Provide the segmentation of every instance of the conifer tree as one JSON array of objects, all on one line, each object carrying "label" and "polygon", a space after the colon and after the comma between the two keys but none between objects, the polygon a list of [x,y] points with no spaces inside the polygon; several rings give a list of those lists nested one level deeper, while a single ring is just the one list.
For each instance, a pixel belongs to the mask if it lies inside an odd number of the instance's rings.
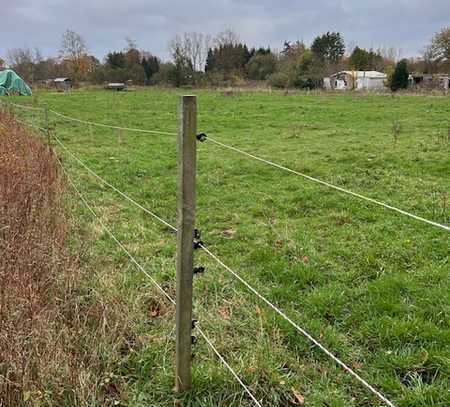
[{"label": "conifer tree", "polygon": [[406,58],[397,63],[393,74],[390,86],[391,90],[395,92],[396,91],[401,89],[405,89],[408,87],[409,73]]}]

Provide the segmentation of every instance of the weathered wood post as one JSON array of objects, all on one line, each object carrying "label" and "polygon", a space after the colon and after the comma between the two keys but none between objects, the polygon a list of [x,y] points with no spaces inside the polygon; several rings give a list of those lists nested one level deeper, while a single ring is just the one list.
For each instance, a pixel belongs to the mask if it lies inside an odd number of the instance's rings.
[{"label": "weathered wood post", "polygon": [[15,119],[15,112],[14,107],[12,103],[7,104],[9,105],[9,115],[10,117],[14,117]]},{"label": "weathered wood post", "polygon": [[2,113],[6,115],[10,114],[9,113],[9,104],[5,101],[0,98],[2,109]]},{"label": "weathered wood post", "polygon": [[177,140],[178,150],[178,177],[177,186],[178,190],[177,203],[178,222],[177,243],[177,272],[176,295],[176,341],[175,392],[181,393],[190,389],[191,383],[192,311],[193,254],[195,219],[196,193],[195,183],[196,179],[196,143],[197,111],[196,96],[182,96],[179,101],[178,108],[178,136]]},{"label": "weathered wood post", "polygon": [[45,126],[47,138],[48,144],[50,147],[51,143],[51,135],[50,131],[49,114],[49,110],[47,105],[46,107],[45,105],[44,110]]}]

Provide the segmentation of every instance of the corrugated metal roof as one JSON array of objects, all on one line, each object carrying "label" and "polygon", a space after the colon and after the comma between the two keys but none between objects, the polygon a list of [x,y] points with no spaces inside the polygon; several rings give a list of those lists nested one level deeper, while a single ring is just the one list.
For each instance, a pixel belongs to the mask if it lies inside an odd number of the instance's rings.
[{"label": "corrugated metal roof", "polygon": [[387,75],[381,72],[375,71],[340,71],[330,76],[333,77],[343,74],[352,75],[357,78],[363,78],[361,77],[372,78],[378,78],[382,79],[387,78]]}]

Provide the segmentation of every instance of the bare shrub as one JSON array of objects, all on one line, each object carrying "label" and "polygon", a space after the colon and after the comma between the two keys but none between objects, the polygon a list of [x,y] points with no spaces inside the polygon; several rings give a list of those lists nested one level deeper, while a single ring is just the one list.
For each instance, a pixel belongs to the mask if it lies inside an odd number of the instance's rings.
[{"label": "bare shrub", "polygon": [[401,133],[402,127],[401,122],[397,120],[394,120],[392,126],[392,134],[394,141],[395,144],[397,144],[399,137]]}]

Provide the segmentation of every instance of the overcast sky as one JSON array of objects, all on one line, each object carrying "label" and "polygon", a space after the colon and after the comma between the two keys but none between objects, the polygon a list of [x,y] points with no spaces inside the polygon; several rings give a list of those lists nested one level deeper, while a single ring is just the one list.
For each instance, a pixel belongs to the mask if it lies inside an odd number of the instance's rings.
[{"label": "overcast sky", "polygon": [[70,0],[0,0],[0,37],[1,41],[0,56],[5,56],[8,48],[39,46],[45,56],[57,55],[62,33],[69,28],[79,32],[86,41],[90,52],[102,60],[107,51],[123,49],[126,45],[125,37],[135,39],[139,48],[147,50],[163,58],[168,58],[167,43],[177,33],[195,31],[213,35],[228,28],[232,28],[251,46],[269,46],[279,49],[285,40],[303,40],[308,44],[318,34],[328,31],[341,31],[347,44],[373,48],[393,46],[402,50],[402,56],[416,56],[429,41],[432,35],[445,25],[450,25],[450,0],[297,0],[157,0]]}]

